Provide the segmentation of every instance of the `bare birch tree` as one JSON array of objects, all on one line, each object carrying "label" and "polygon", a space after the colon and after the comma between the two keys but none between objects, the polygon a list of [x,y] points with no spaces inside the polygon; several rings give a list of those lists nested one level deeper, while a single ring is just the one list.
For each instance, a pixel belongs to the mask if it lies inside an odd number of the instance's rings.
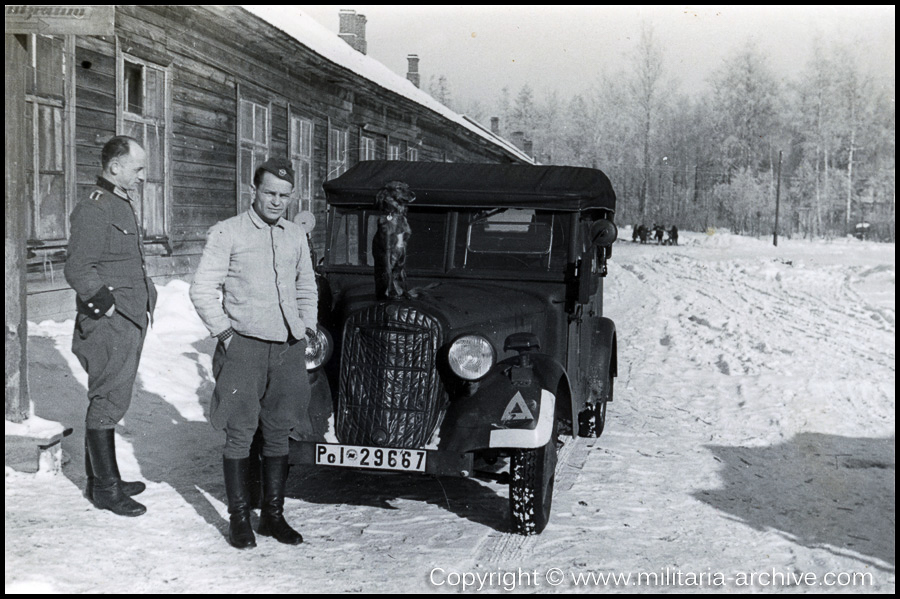
[{"label": "bare birch tree", "polygon": [[645,22],[641,26],[640,40],[637,48],[631,58],[632,74],[627,83],[629,94],[633,102],[636,120],[639,125],[640,145],[642,149],[642,176],[639,201],[639,212],[642,219],[647,216],[648,208],[650,173],[652,163],[651,156],[652,138],[655,126],[660,114],[661,107],[665,99],[663,93],[664,83],[664,61],[662,48],[655,42],[652,26]]}]

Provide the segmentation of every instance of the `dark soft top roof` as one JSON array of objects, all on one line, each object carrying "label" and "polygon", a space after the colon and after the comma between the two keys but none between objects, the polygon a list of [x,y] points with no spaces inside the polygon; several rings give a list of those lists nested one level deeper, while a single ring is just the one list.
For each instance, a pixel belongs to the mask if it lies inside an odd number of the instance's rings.
[{"label": "dark soft top roof", "polygon": [[488,208],[500,207],[546,209],[572,212],[596,209],[615,211],[616,196],[608,177],[599,170],[580,167],[491,164],[438,163],[391,161],[362,161],[335,179],[325,182],[323,186],[330,204],[340,206],[365,206],[374,204],[375,195],[382,186],[391,181],[401,181],[407,184],[417,196],[413,206],[439,207]]}]

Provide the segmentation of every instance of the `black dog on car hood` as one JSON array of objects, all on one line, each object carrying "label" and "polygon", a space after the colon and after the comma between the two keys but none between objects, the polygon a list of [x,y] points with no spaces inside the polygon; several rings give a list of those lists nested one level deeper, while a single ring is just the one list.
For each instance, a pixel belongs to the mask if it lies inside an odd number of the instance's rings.
[{"label": "black dog on car hood", "polygon": [[372,244],[375,273],[376,297],[380,299],[396,299],[409,296],[406,286],[406,273],[405,269],[407,245],[411,232],[406,216],[408,204],[415,200],[415,195],[405,183],[398,181],[390,181],[377,193],[375,207],[382,212],[378,219],[377,228]]}]

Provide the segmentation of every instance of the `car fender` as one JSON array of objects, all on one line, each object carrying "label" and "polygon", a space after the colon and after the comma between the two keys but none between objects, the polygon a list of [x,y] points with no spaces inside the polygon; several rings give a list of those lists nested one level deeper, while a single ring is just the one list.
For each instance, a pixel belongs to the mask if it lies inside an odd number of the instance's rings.
[{"label": "car fender", "polygon": [[617,377],[617,363],[616,330],[614,322],[610,318],[599,317],[593,332],[591,361],[594,365],[588,374],[590,387],[590,401],[611,401],[610,377]]},{"label": "car fender", "polygon": [[[558,406],[557,395],[571,397],[568,378],[562,366],[551,357],[543,354],[529,353],[530,365],[526,367],[519,366],[519,357],[510,358],[497,364],[485,378],[470,385],[469,393],[453,399],[441,427],[441,441],[438,448],[460,452],[496,448],[538,448],[550,441],[554,420],[562,413],[571,412],[571,406]],[[518,377],[513,371],[518,368]]]},{"label": "car fender", "polygon": [[[577,418],[572,417],[576,412],[575,397],[569,375],[561,363],[553,357],[547,354],[535,352],[528,354],[534,366],[534,371],[543,387],[553,392],[556,397],[556,417],[567,423],[572,423],[573,429],[572,434],[577,435]],[[501,362],[506,364],[519,358],[511,358]],[[564,427],[559,431],[568,434]]]}]

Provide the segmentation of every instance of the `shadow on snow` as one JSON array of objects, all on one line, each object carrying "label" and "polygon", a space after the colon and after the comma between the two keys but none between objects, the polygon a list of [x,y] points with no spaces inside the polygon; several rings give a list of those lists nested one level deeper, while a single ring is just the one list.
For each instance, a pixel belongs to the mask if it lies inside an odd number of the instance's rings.
[{"label": "shadow on snow", "polygon": [[[131,444],[143,479],[169,485],[211,526],[227,537],[228,523],[202,493],[208,493],[226,505],[222,467],[223,432],[213,430],[208,421],[198,422],[184,419],[176,408],[157,395],[142,390],[138,381],[130,407],[123,421],[116,429],[119,435]],[[474,480],[403,474],[382,474],[332,468],[308,469],[295,466],[291,469],[285,495],[314,504],[354,505],[395,510],[388,502],[397,499],[420,501],[440,507],[463,518],[504,532],[508,531],[508,499]],[[87,405],[85,388],[75,382],[68,365],[49,338],[29,337],[29,376],[36,415],[75,428],[75,433],[62,441],[64,453],[70,458],[63,466],[63,474],[80,489],[84,490],[84,421]],[[204,379],[198,393],[206,417],[214,385],[198,362],[197,367]],[[194,344],[198,353],[212,354],[214,342],[206,340]],[[144,502],[150,510],[155,509],[151,502]]]},{"label": "shadow on snow", "polygon": [[324,504],[366,506],[390,510],[398,509],[391,505],[390,501],[399,499],[423,502],[440,507],[458,516],[501,532],[511,532],[508,513],[509,506],[507,497],[474,480],[454,477],[437,477],[419,474],[399,473],[383,473],[334,467],[294,466],[287,487],[287,495],[314,504]]},{"label": "shadow on snow", "polygon": [[758,530],[777,529],[796,542],[812,548],[824,548],[837,554],[857,554],[874,558],[893,567],[895,560],[895,439],[855,438],[815,433],[803,433],[777,445],[757,448],[710,445],[706,446],[723,465],[720,472],[724,488],[694,493],[695,497],[721,511],[732,515]]},{"label": "shadow on snow", "polygon": [[[199,489],[204,490],[224,502],[225,498],[221,459],[222,435],[211,427],[207,421],[190,421],[181,416],[177,409],[159,396],[141,389],[139,375],[130,407],[124,419],[116,428],[117,433],[131,445],[143,480],[170,485],[212,527],[227,535],[228,524]],[[86,481],[84,466],[84,442],[85,416],[88,405],[85,387],[75,383],[68,365],[56,348],[52,339],[29,336],[29,376],[35,412],[40,417],[60,422],[75,429],[74,434],[63,440],[62,447],[69,460],[63,464],[63,474],[82,491]],[[205,381],[198,392],[206,416],[213,387],[211,381]],[[212,353],[202,342],[195,345],[198,353]],[[153,503],[136,496],[137,500],[154,509]],[[117,447],[120,465],[122,461],[122,447]],[[203,377],[205,373],[198,361],[197,367]]]}]

